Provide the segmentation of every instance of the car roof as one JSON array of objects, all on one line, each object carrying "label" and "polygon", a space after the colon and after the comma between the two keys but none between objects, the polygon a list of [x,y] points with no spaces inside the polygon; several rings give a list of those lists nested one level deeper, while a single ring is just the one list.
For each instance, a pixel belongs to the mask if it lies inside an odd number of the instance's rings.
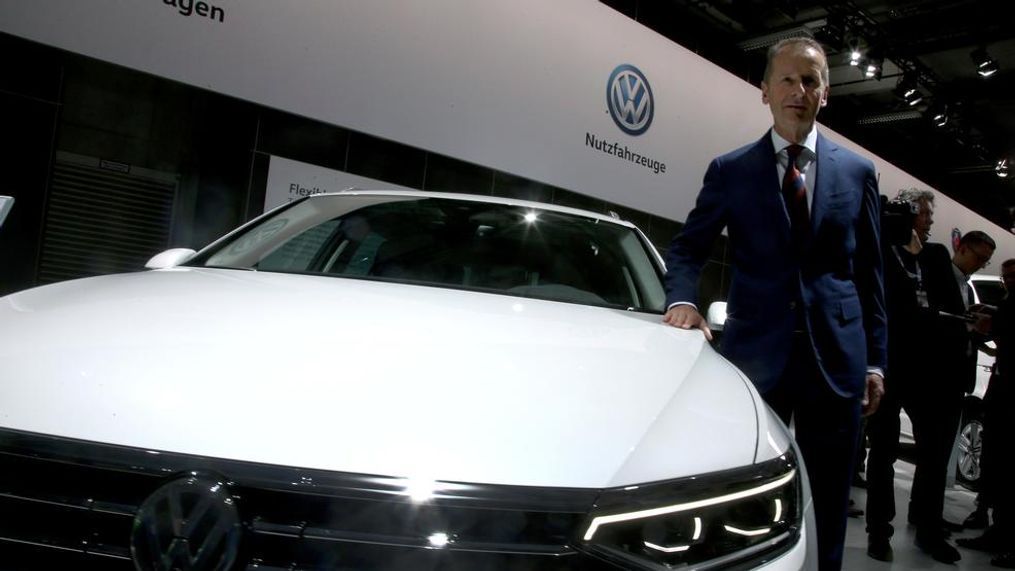
[{"label": "car roof", "polygon": [[576,215],[612,223],[631,228],[637,228],[633,223],[611,215],[582,209],[540,202],[515,199],[506,197],[490,196],[456,193],[402,190],[373,190],[350,189],[341,191],[322,193],[311,195],[309,199],[327,196],[349,195],[366,196],[400,196],[426,198],[438,198],[454,200],[518,206]]},{"label": "car roof", "polygon": [[970,280],[979,282],[983,281],[996,282],[1000,283],[1001,279],[998,275],[977,273],[969,276]]}]

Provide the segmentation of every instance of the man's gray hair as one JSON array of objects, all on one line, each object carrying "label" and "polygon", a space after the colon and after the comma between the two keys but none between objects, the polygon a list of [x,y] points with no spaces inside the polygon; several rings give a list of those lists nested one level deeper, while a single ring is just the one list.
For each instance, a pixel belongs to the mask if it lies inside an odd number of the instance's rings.
[{"label": "man's gray hair", "polygon": [[764,82],[768,82],[770,76],[773,61],[780,52],[786,49],[790,49],[796,51],[803,51],[809,48],[815,50],[821,55],[823,62],[821,73],[822,84],[826,88],[829,84],[829,69],[827,56],[821,44],[810,37],[794,37],[781,40],[769,48],[763,78]]},{"label": "man's gray hair", "polygon": [[919,204],[924,201],[931,205],[934,205],[935,196],[932,191],[915,188],[911,188],[900,190],[896,198],[914,204]]}]

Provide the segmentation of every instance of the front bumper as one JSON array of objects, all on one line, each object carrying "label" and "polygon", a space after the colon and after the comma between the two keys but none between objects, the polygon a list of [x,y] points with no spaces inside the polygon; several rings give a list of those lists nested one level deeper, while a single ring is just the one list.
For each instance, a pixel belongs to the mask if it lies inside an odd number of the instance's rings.
[{"label": "front bumper", "polygon": [[[304,569],[616,569],[612,564],[580,550],[576,537],[602,490],[479,485],[441,482],[412,482],[396,478],[301,469],[123,447],[0,429],[0,549],[5,563],[23,569],[99,568],[112,570],[182,568],[283,570]],[[808,541],[805,527],[798,540],[766,558],[765,569],[803,569]]]}]

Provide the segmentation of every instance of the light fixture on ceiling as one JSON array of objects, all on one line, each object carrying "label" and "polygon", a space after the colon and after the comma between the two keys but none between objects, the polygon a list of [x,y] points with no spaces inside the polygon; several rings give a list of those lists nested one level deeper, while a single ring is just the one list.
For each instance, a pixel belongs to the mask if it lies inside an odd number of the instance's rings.
[{"label": "light fixture on ceiling", "polygon": [[867,79],[873,79],[878,81],[881,79],[883,70],[884,59],[876,50],[872,49],[869,50],[866,58],[861,63],[861,67],[864,73],[864,77]]},{"label": "light fixture on ceiling", "polygon": [[847,45],[849,52],[849,65],[855,67],[859,66],[863,57],[863,52],[861,51],[859,38],[853,37],[847,41]]},{"label": "light fixture on ceiling", "polygon": [[881,63],[869,60],[865,64],[865,78],[870,79],[880,80],[882,73]]},{"label": "light fixture on ceiling", "polygon": [[920,93],[918,83],[915,77],[910,74],[905,74],[899,81],[895,90],[896,94],[909,106],[914,106],[920,103],[923,99],[923,95]]},{"label": "light fixture on ceiling", "polygon": [[1008,158],[1001,158],[997,163],[995,167],[995,171],[996,175],[1000,178],[1007,178],[1009,175],[1009,163]]},{"label": "light fixture on ceiling", "polygon": [[941,128],[945,127],[949,121],[948,110],[948,106],[945,104],[938,104],[931,107],[928,111],[927,115],[935,126]]},{"label": "light fixture on ceiling", "polygon": [[977,73],[981,76],[985,78],[992,76],[999,70],[999,65],[988,53],[985,48],[981,47],[971,52],[971,58],[975,64]]}]

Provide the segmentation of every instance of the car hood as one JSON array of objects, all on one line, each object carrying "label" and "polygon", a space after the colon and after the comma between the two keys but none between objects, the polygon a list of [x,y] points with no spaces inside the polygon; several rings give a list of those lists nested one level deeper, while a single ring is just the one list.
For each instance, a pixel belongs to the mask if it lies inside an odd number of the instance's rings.
[{"label": "car hood", "polygon": [[33,289],[0,299],[0,427],[143,448],[283,465],[379,475],[481,483],[575,487],[608,487],[655,481],[750,464],[759,455],[757,397],[741,374],[703,342],[701,333],[663,326],[658,315],[483,293],[351,279],[204,268],[176,269],[90,278]]}]

